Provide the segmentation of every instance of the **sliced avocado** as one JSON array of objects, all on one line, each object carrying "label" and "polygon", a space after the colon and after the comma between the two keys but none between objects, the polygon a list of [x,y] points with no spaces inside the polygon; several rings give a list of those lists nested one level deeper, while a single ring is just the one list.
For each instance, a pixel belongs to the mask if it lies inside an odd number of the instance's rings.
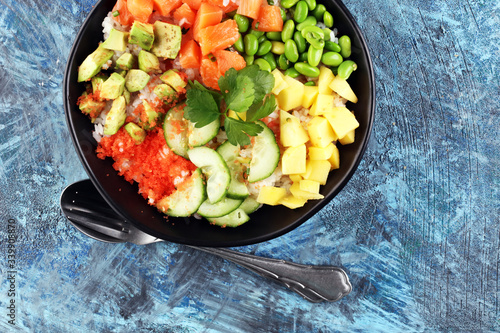
[{"label": "sliced avocado", "polygon": [[144,140],[146,136],[146,131],[136,124],[132,122],[129,122],[123,127],[135,142],[137,144],[141,144]]},{"label": "sliced avocado", "polygon": [[117,73],[112,73],[108,79],[101,85],[100,97],[107,99],[115,99],[122,95],[124,90],[125,84],[125,78],[121,75]]},{"label": "sliced avocado", "polygon": [[112,28],[108,37],[100,46],[106,49],[118,51],[122,51],[122,52],[126,50],[128,42],[129,33],[127,32],[120,31]]},{"label": "sliced avocado", "polygon": [[122,96],[124,96],[127,106],[130,103],[131,95],[129,91],[125,88],[124,89]]},{"label": "sliced avocado", "polygon": [[155,37],[153,45],[151,50],[156,56],[165,58],[174,59],[176,58],[181,46],[182,32],[180,26],[175,25],[159,21],[154,22],[154,31]]},{"label": "sliced avocado", "polygon": [[92,90],[94,94],[101,91],[102,85],[108,78],[108,76],[103,74],[99,74],[91,78],[92,88]]},{"label": "sliced avocado", "polygon": [[84,113],[89,115],[92,119],[93,120],[103,111],[106,106],[106,102],[95,98],[95,96],[91,95],[90,95],[86,92],[84,92],[78,100],[78,105],[80,110]]},{"label": "sliced avocado", "polygon": [[149,52],[142,50],[139,53],[138,57],[139,69],[140,69],[147,73],[155,72],[159,72],[160,70],[160,66],[158,58],[153,54]]},{"label": "sliced avocado", "polygon": [[120,96],[114,100],[111,108],[106,116],[106,121],[105,121],[103,134],[108,135],[112,135],[116,133],[125,122],[126,116],[126,104],[124,96]]},{"label": "sliced avocado", "polygon": [[141,114],[141,121],[139,125],[145,130],[149,130],[153,128],[157,125],[157,121],[159,117],[159,113],[150,105],[148,101],[144,100],[143,99],[144,113],[145,117],[144,118]]},{"label": "sliced avocado", "polygon": [[107,61],[111,59],[114,54],[114,51],[110,50],[100,47],[99,47],[93,52],[83,61],[78,70],[78,82],[83,82],[89,80],[98,73],[99,73],[102,67]]},{"label": "sliced avocado", "polygon": [[142,89],[146,86],[150,79],[150,75],[145,72],[139,69],[131,69],[127,74],[125,80],[125,85],[128,91],[130,92],[134,92],[138,91]]},{"label": "sliced avocado", "polygon": [[131,53],[127,52],[123,54],[116,60],[116,67],[119,69],[124,70],[128,70],[132,69],[135,63],[135,59],[133,55]]},{"label": "sliced avocado", "polygon": [[187,83],[179,73],[179,71],[175,69],[170,69],[161,75],[160,78],[163,82],[170,85],[175,91],[179,92],[183,92],[185,87]]},{"label": "sliced avocado", "polygon": [[137,22],[139,21],[135,21],[132,26],[130,33],[128,42],[132,44],[136,44],[145,50],[150,50],[153,44],[155,36],[154,33],[154,28],[152,24]]},{"label": "sliced avocado", "polygon": [[169,104],[176,101],[178,96],[177,92],[169,85],[167,84],[159,84],[154,88],[153,92],[162,100],[167,104]]}]

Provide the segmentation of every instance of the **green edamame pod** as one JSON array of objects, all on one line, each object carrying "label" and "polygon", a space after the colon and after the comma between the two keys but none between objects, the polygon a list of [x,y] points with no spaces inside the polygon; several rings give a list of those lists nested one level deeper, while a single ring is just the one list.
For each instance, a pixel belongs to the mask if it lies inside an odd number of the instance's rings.
[{"label": "green edamame pod", "polygon": [[325,11],[325,13],[323,15],[323,23],[324,23],[326,27],[330,28],[333,27],[334,21],[332,14],[327,11]]},{"label": "green edamame pod", "polygon": [[245,52],[248,55],[253,55],[257,53],[259,46],[258,42],[258,38],[255,35],[251,34],[246,34],[243,39],[244,44]]},{"label": "green edamame pod", "polygon": [[239,35],[239,37],[237,41],[234,43],[234,47],[238,52],[243,53],[245,50],[243,39],[243,38],[240,32]]},{"label": "green edamame pod", "polygon": [[357,69],[357,65],[354,61],[350,60],[345,60],[339,65],[337,70],[338,76],[342,78],[347,80],[352,73],[354,71]]},{"label": "green edamame pod", "polygon": [[244,33],[248,30],[249,26],[249,21],[247,17],[239,14],[235,14],[233,18],[236,22],[240,33]]},{"label": "green edamame pod", "polygon": [[318,49],[311,45],[308,50],[307,55],[307,61],[309,65],[314,66],[318,66],[321,61],[323,53],[323,49]]},{"label": "green edamame pod", "polygon": [[272,45],[271,52],[278,55],[284,54],[285,49],[285,45],[283,42],[279,41],[272,41],[271,43]]},{"label": "green edamame pod", "polygon": [[261,70],[265,70],[266,71],[271,72],[271,67],[269,63],[264,59],[262,58],[257,58],[259,59],[255,59],[253,63],[259,66]]},{"label": "green edamame pod", "polygon": [[294,32],[295,28],[295,24],[293,20],[287,20],[284,24],[281,33],[281,38],[283,42],[285,42],[293,37]]},{"label": "green edamame pod", "polygon": [[301,74],[302,74],[309,77],[318,77],[320,73],[320,71],[317,67],[309,65],[310,64],[304,63],[297,63],[294,65],[294,69]]},{"label": "green edamame pod", "polygon": [[285,43],[285,55],[288,60],[292,62],[296,62],[298,60],[299,56],[299,54],[296,43],[291,39],[288,39]]},{"label": "green edamame pod", "polygon": [[276,60],[273,53],[269,52],[261,57],[269,63],[272,72],[277,66]]},{"label": "green edamame pod", "polygon": [[294,19],[297,23],[301,23],[302,22],[307,18],[309,9],[307,3],[303,0],[301,0],[296,4],[294,14]]},{"label": "green edamame pod", "polygon": [[349,36],[345,35],[344,35],[339,38],[338,43],[341,49],[340,53],[344,58],[348,58],[351,54],[351,40]]},{"label": "green edamame pod", "polygon": [[285,70],[289,68],[289,62],[284,54],[281,54],[278,58],[277,62],[278,66],[281,70]]},{"label": "green edamame pod", "polygon": [[293,40],[294,40],[297,46],[299,53],[305,52],[307,47],[305,38],[302,35],[300,31],[296,31],[293,36]]},{"label": "green edamame pod", "polygon": [[325,41],[325,46],[324,48],[330,51],[337,52],[339,53],[341,51],[341,47],[336,43],[331,41]]},{"label": "green edamame pod", "polygon": [[256,55],[261,56],[270,52],[272,48],[272,44],[269,40],[265,40],[264,42],[260,44],[256,53]]},{"label": "green edamame pod", "polygon": [[316,7],[316,0],[303,0],[307,3],[309,11],[313,11]]},{"label": "green edamame pod", "polygon": [[302,31],[305,27],[309,26],[313,26],[317,24],[317,21],[315,17],[313,16],[308,16],[304,21],[298,24],[296,28],[298,31]]},{"label": "green edamame pod", "polygon": [[315,86],[315,82],[313,81],[308,81],[304,83],[304,86]]},{"label": "green edamame pod", "polygon": [[300,73],[293,67],[286,69],[284,73],[284,74],[292,78],[296,78],[296,77],[300,76]]},{"label": "green edamame pod", "polygon": [[267,32],[266,35],[267,38],[272,41],[281,41],[281,32],[275,31],[273,32]]},{"label": "green edamame pod", "polygon": [[281,6],[282,7],[287,9],[292,7],[300,0],[284,0],[280,2]]},{"label": "green edamame pod", "polygon": [[322,55],[322,59],[321,60],[325,65],[335,67],[339,66],[343,61],[343,58],[340,53],[336,52],[326,52]]},{"label": "green edamame pod", "polygon": [[316,19],[317,20],[319,21],[323,19],[323,16],[326,11],[326,7],[322,4],[318,4],[315,9],[314,9],[312,13]]},{"label": "green edamame pod", "polygon": [[247,65],[248,66],[252,65],[254,62],[254,55],[248,55],[246,54],[243,56],[245,61]]}]

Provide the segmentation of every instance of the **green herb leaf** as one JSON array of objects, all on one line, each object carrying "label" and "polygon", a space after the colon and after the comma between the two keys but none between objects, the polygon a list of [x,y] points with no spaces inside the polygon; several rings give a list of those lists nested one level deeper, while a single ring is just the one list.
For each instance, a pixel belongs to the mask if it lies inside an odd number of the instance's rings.
[{"label": "green herb leaf", "polygon": [[191,89],[196,89],[209,92],[214,98],[219,107],[222,99],[222,95],[218,92],[213,90],[209,90],[198,81],[193,81],[189,80],[188,83]]},{"label": "green herb leaf", "polygon": [[262,105],[258,108],[252,109],[247,112],[246,116],[246,120],[252,122],[263,118],[266,117],[276,110],[276,105],[275,96],[271,94],[271,95],[267,97]]},{"label": "green herb leaf", "polygon": [[228,117],[226,117],[225,120],[224,125],[228,139],[231,144],[236,145],[245,146],[251,143],[249,136],[255,136],[260,133],[263,129],[258,123],[248,122]]},{"label": "green herb leaf", "polygon": [[209,124],[216,120],[220,115],[219,108],[211,93],[207,91],[203,90],[193,89],[189,89],[186,94],[186,106],[184,109],[184,117],[194,123],[195,123],[195,127],[200,128]]},{"label": "green herb leaf", "polygon": [[218,83],[227,106],[227,108],[236,112],[244,112],[254,103],[255,97],[254,82],[247,76],[239,74],[234,68],[230,68],[225,74],[219,78]]},{"label": "green herb leaf", "polygon": [[253,65],[245,67],[238,72],[239,75],[243,75],[249,77],[255,84],[255,101],[259,102],[263,100],[264,96],[270,93],[274,87],[275,79],[274,81],[274,76],[270,73],[266,71],[260,69],[258,65]]}]

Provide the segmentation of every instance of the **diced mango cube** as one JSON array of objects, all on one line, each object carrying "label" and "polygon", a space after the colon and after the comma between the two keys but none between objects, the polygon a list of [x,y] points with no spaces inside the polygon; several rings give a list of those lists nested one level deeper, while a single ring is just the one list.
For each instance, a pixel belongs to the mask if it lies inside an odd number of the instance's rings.
[{"label": "diced mango cube", "polygon": [[330,111],[333,107],[334,96],[331,94],[326,95],[324,94],[318,94],[315,101],[309,111],[309,114],[313,116],[321,115],[325,113]]},{"label": "diced mango cube", "polygon": [[232,118],[237,119],[241,118],[241,120],[245,121],[246,119],[246,111],[237,113],[235,111],[231,110],[228,111],[228,116]]},{"label": "diced mango cube", "polygon": [[314,102],[315,101],[318,94],[318,86],[304,86],[304,94],[302,102],[302,106],[305,108],[310,108],[311,106]]},{"label": "diced mango cube", "polygon": [[263,186],[260,190],[257,199],[258,202],[263,204],[272,205],[276,205],[279,203],[281,199],[285,197],[287,193],[287,189],[270,186]]},{"label": "diced mango cube", "polygon": [[324,117],[327,119],[338,138],[339,139],[343,138],[348,133],[353,130],[359,127],[359,124],[354,115],[345,107],[335,107],[329,112],[324,114]]},{"label": "diced mango cube", "polygon": [[335,144],[334,147],[332,154],[328,160],[330,162],[331,166],[330,170],[338,169],[340,166],[340,157],[338,148]]},{"label": "diced mango cube", "polygon": [[310,160],[328,160],[331,156],[336,146],[331,142],[325,147],[318,147],[312,146],[308,148],[308,156]]},{"label": "diced mango cube", "polygon": [[305,143],[309,140],[309,136],[307,132],[301,124],[300,120],[296,117],[283,110],[280,110],[280,138],[281,144],[285,147],[298,146]]},{"label": "diced mango cube", "polygon": [[293,182],[300,182],[298,181],[302,180],[302,176],[298,174],[290,174],[289,177],[292,181]]},{"label": "diced mango cube", "polygon": [[314,193],[318,194],[320,189],[320,183],[316,181],[312,180],[302,180],[299,182],[299,186],[300,190],[312,193]]},{"label": "diced mango cube", "polygon": [[304,206],[304,205],[307,201],[307,199],[299,198],[292,195],[288,195],[286,196],[280,200],[279,204],[283,205],[291,209],[295,209]]},{"label": "diced mango cube", "polygon": [[318,84],[319,93],[323,94],[327,94],[327,95],[332,93],[332,89],[329,86],[334,77],[333,73],[329,68],[325,66],[321,66],[320,69],[320,73],[318,77],[317,86]]},{"label": "diced mango cube", "polygon": [[346,80],[338,76],[335,76],[331,82],[330,81],[329,88],[331,89],[344,98],[354,103],[357,103],[358,99],[349,84]]},{"label": "diced mango cube", "polygon": [[302,105],[302,103],[304,92],[304,84],[299,81],[292,78],[288,76],[284,76],[284,80],[289,86],[280,91],[280,92],[277,96],[277,102],[280,109],[287,111]]},{"label": "diced mango cube", "polygon": [[287,148],[283,154],[282,159],[282,173],[287,175],[292,174],[303,174],[306,170],[306,148],[305,143],[301,145]]},{"label": "diced mango cube", "polygon": [[343,138],[339,139],[339,142],[343,145],[352,144],[355,140],[355,130],[352,130],[348,132]]},{"label": "diced mango cube", "polygon": [[331,165],[329,161],[323,160],[308,160],[306,166],[306,173],[302,174],[303,178],[309,180],[313,180],[318,182],[322,185],[325,185],[328,177],[328,175],[331,169]]},{"label": "diced mango cube", "polygon": [[325,197],[323,195],[318,193],[318,194],[305,191],[304,191],[300,189],[300,185],[299,183],[295,183],[291,185],[290,190],[290,191],[294,197],[301,199],[309,200],[310,199],[321,199]]},{"label": "diced mango cube", "polygon": [[284,76],[282,72],[280,70],[276,69],[272,71],[275,81],[275,84],[272,90],[272,93],[276,95],[277,95],[284,89],[288,87],[288,83],[284,80]]},{"label": "diced mango cube", "polygon": [[317,116],[311,119],[307,125],[308,129],[309,137],[313,146],[320,147],[325,147],[333,141],[338,139],[334,132],[330,124],[326,118],[319,116]]}]

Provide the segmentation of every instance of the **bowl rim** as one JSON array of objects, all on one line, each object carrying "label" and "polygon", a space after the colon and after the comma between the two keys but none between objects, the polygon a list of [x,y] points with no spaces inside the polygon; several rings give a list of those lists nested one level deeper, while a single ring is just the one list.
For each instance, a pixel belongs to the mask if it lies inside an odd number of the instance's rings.
[{"label": "bowl rim", "polygon": [[364,140],[354,156],[354,161],[349,171],[339,180],[337,185],[322,199],[317,201],[311,209],[294,221],[281,228],[269,233],[239,240],[218,241],[215,245],[214,241],[191,241],[183,237],[166,237],[157,231],[150,228],[126,214],[105,190],[101,185],[89,163],[85,157],[75,131],[71,111],[73,106],[68,94],[70,85],[70,72],[73,65],[74,59],[81,42],[81,38],[95,12],[99,10],[102,3],[109,0],[99,0],[93,7],[83,22],[78,31],[68,56],[64,74],[63,85],[64,107],[66,120],[72,141],[78,156],[89,178],[103,198],[116,213],[142,231],[164,240],[176,243],[212,247],[228,247],[249,245],[259,243],[273,239],[283,235],[298,227],[316,214],[324,207],[345,187],[356,171],[363,157],[369,143],[375,117],[376,99],[375,78],[373,64],[365,37],[353,16],[341,0],[327,0],[322,2],[334,2],[343,12],[346,18],[351,24],[358,39],[362,53],[366,58],[367,74],[370,90],[368,94],[369,98],[368,116],[367,120]]}]

